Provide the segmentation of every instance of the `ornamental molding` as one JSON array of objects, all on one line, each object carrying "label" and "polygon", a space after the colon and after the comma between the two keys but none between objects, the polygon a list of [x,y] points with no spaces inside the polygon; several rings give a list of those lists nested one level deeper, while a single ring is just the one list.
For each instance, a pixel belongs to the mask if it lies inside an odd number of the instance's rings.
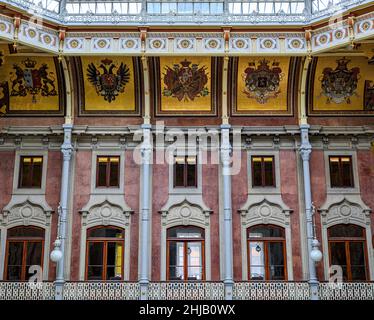
[{"label": "ornamental molding", "polygon": [[135,213],[126,203],[124,199],[123,195],[91,195],[89,202],[79,211],[82,216],[82,222],[83,226],[87,226],[104,225],[104,226],[111,225],[119,226],[120,227],[129,226],[131,214]]},{"label": "ornamental molding", "polygon": [[280,226],[285,227],[290,225],[290,215],[293,211],[284,203],[280,194],[268,195],[265,196],[261,195],[252,195],[248,195],[246,203],[237,211],[241,214],[241,219],[242,225],[248,227],[257,224],[274,224]]},{"label": "ornamental molding", "polygon": [[180,225],[194,225],[199,226],[204,228],[210,225],[210,215],[212,214],[212,210],[206,206],[202,199],[201,195],[171,195],[168,200],[168,201],[159,212],[161,215],[162,226],[166,227],[170,227]]},{"label": "ornamental molding", "polygon": [[16,43],[33,46],[43,51],[61,55],[74,55],[81,54],[100,55],[104,52],[111,55],[152,55],[159,53],[178,56],[183,52],[188,52],[195,55],[236,55],[240,54],[261,56],[271,53],[277,55],[288,55],[294,53],[304,55],[329,51],[332,47],[350,45],[352,41],[365,39],[374,36],[374,13],[368,13],[353,19],[348,17],[332,26],[315,29],[310,31],[311,52],[308,52],[307,43],[304,32],[276,32],[236,31],[230,34],[229,46],[225,49],[225,32],[205,32],[201,31],[193,32],[186,30],[186,32],[146,32],[146,46],[142,48],[142,33],[138,31],[110,32],[97,32],[57,30],[41,25],[36,25],[24,19],[15,20],[5,15],[0,15],[0,38]]},{"label": "ornamental molding", "polygon": [[356,224],[365,227],[371,223],[370,216],[372,211],[362,200],[359,194],[353,194],[351,195],[328,195],[326,200],[324,204],[320,207],[318,211],[321,215],[323,226],[329,227],[333,225],[342,223],[347,224]]},{"label": "ornamental molding", "polygon": [[31,225],[39,226],[44,228],[50,225],[51,221],[51,215],[54,211],[47,203],[44,196],[35,195],[35,196],[13,195],[11,200],[3,209],[0,213],[0,224],[4,226],[10,227],[15,226],[22,225],[26,226]]}]

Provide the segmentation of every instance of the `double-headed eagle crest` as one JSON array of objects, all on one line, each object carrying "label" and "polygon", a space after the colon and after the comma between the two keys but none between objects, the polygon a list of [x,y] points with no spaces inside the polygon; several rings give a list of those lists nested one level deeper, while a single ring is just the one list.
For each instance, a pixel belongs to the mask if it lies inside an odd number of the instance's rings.
[{"label": "double-headed eagle crest", "polygon": [[8,103],[8,94],[9,96],[8,87],[8,82],[6,81],[2,82],[0,82],[0,117],[6,114],[6,111]]},{"label": "double-headed eagle crest", "polygon": [[245,84],[244,92],[248,98],[256,99],[257,103],[264,104],[271,98],[275,98],[280,94],[279,85],[283,77],[282,71],[280,67],[278,62],[274,61],[271,67],[269,65],[269,61],[263,59],[259,61],[257,68],[255,62],[250,62],[248,67],[244,71],[243,77]]},{"label": "double-headed eagle crest", "polygon": [[365,81],[364,100],[364,110],[373,110],[374,112],[374,81],[367,80]]},{"label": "double-headed eagle crest", "polygon": [[37,103],[36,96],[40,94],[45,97],[53,96],[57,96],[57,93],[55,85],[55,77],[53,72],[48,72],[48,66],[44,62],[40,68],[36,68],[37,62],[28,58],[21,63],[26,67],[23,69],[17,64],[12,65],[15,71],[15,75],[11,72],[11,89],[10,96],[19,96],[24,97],[28,94],[32,94],[32,102]]},{"label": "double-headed eagle crest", "polygon": [[[110,102],[114,101],[118,95],[124,91],[126,85],[130,79],[130,71],[126,64],[122,63],[120,65],[114,74],[114,70],[116,66],[111,59],[105,59],[101,60],[101,64],[97,69],[93,62],[89,64],[87,70],[87,75],[88,79],[95,87],[96,91],[98,95],[104,97],[104,100]],[[101,73],[98,69],[102,69]]]},{"label": "double-headed eagle crest", "polygon": [[341,103],[351,103],[350,97],[356,94],[357,85],[359,77],[360,70],[357,66],[349,70],[348,69],[347,64],[351,61],[344,58],[336,60],[337,66],[334,71],[331,67],[327,67],[323,69],[323,74],[320,78],[321,84],[322,94],[327,97],[327,103],[333,102],[338,104]]},{"label": "double-headed eagle crest", "polygon": [[163,75],[164,86],[163,94],[164,96],[177,98],[180,101],[192,101],[196,98],[206,96],[210,93],[207,87],[208,80],[207,67],[203,66],[199,68],[199,64],[193,64],[185,59],[178,64],[174,64],[172,69],[168,66],[165,67],[165,72]]}]

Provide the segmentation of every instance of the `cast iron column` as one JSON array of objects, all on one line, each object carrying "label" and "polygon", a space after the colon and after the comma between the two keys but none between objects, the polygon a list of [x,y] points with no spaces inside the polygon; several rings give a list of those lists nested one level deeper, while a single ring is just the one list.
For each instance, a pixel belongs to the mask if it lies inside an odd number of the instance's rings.
[{"label": "cast iron column", "polygon": [[141,300],[148,300],[149,268],[149,245],[150,241],[149,236],[150,206],[149,208],[150,188],[150,166],[152,154],[151,133],[151,125],[147,124],[142,124],[143,134],[143,142],[141,147],[142,167],[142,192],[141,215],[141,234],[140,249],[141,253],[140,270],[140,275],[139,280],[141,292]]},{"label": "cast iron column", "polygon": [[308,131],[310,126],[307,124],[300,125],[301,136],[301,140],[300,153],[302,158],[303,164],[304,190],[305,206],[307,241],[308,248],[309,270],[309,282],[310,288],[311,300],[319,300],[318,289],[318,281],[315,262],[311,258],[312,244],[314,236],[313,235],[313,228],[312,205],[311,187],[310,174],[310,169],[309,164],[312,147],[309,141],[309,136]]},{"label": "cast iron column", "polygon": [[70,169],[70,165],[72,156],[73,148],[71,140],[72,130],[73,127],[72,124],[63,124],[64,134],[64,141],[61,147],[61,151],[63,155],[63,162],[61,184],[60,205],[58,233],[59,244],[62,256],[62,257],[57,263],[56,269],[55,292],[55,300],[63,300],[63,288],[65,280],[64,275],[65,251],[66,227],[67,222],[68,206],[69,183]]},{"label": "cast iron column", "polygon": [[232,259],[233,251],[232,226],[232,216],[231,181],[231,160],[232,148],[230,144],[230,125],[224,123],[221,127],[221,157],[223,181],[223,196],[224,218],[224,275],[225,297],[226,300],[232,300],[233,282],[233,263]]}]

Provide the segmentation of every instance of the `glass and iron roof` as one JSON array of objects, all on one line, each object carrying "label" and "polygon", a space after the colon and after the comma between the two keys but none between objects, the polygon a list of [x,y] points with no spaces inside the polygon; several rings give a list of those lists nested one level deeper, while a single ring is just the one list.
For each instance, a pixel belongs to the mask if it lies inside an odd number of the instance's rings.
[{"label": "glass and iron roof", "polygon": [[78,25],[95,24],[99,25],[114,24],[124,24],[151,25],[166,24],[189,25],[193,24],[230,25],[254,23],[259,24],[274,24],[278,23],[289,24],[302,24],[309,23],[344,12],[355,7],[372,3],[372,0],[250,0],[246,1],[242,0],[0,0],[0,4],[4,4],[21,9],[31,14],[47,18],[61,24],[72,25]]}]

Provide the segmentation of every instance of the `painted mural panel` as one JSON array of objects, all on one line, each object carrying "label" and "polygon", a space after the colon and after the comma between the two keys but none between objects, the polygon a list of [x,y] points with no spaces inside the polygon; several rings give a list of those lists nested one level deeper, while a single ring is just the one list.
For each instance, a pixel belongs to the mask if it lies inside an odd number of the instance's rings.
[{"label": "painted mural panel", "polygon": [[321,57],[313,60],[311,67],[310,80],[308,93],[309,111],[310,115],[367,115],[374,114],[374,65],[368,63],[367,57],[345,57]]},{"label": "painted mural panel", "polygon": [[93,115],[97,114],[104,115],[102,114],[111,115],[120,114],[139,115],[142,92],[141,93],[142,85],[139,70],[140,66],[137,58],[127,57],[84,57],[76,59],[77,63],[78,83],[80,83],[81,94],[80,107],[81,114],[89,114]]},{"label": "painted mural panel", "polygon": [[232,115],[266,115],[270,114],[283,115],[292,115],[293,98],[292,96],[294,80],[298,74],[297,63],[298,59],[287,57],[242,57],[230,59],[229,68],[229,80],[228,84],[229,92],[229,101],[231,105],[231,111]]},{"label": "painted mural panel", "polygon": [[208,57],[160,57],[151,59],[151,65],[153,70],[151,80],[155,99],[156,109],[156,115],[187,115],[216,115],[217,105],[219,100],[217,92],[218,80],[220,75],[219,66],[219,59]]},{"label": "painted mural panel", "polygon": [[44,114],[63,114],[64,94],[61,68],[57,59],[50,57],[33,57],[5,55],[4,62],[0,67],[0,108],[4,109],[7,115]]}]

